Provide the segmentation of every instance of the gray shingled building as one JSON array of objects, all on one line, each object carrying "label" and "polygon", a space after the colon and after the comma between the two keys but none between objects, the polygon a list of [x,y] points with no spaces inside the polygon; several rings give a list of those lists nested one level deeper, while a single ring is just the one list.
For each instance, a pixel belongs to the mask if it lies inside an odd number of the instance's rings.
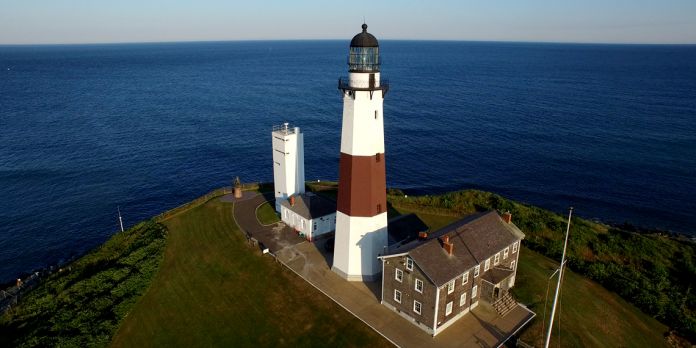
[{"label": "gray shingled building", "polygon": [[397,312],[427,332],[435,336],[477,306],[480,299],[491,303],[500,315],[504,315],[518,304],[507,291],[514,285],[520,244],[525,235],[512,223],[510,213],[499,215],[495,210],[465,218],[426,236],[422,234],[421,238],[400,246],[380,257],[383,262],[382,304]]}]

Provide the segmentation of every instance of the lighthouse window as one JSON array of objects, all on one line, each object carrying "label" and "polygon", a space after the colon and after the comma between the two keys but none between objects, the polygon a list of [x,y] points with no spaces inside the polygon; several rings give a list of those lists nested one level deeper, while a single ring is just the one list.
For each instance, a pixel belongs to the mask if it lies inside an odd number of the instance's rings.
[{"label": "lighthouse window", "polygon": [[381,154],[379,153],[377,153],[375,157],[376,157],[376,162],[380,162],[381,160]]},{"label": "lighthouse window", "polygon": [[377,212],[380,213],[382,212],[382,208],[381,204],[377,204]]},{"label": "lighthouse window", "polygon": [[376,109],[375,112],[374,118],[377,119],[378,115],[378,111]]}]

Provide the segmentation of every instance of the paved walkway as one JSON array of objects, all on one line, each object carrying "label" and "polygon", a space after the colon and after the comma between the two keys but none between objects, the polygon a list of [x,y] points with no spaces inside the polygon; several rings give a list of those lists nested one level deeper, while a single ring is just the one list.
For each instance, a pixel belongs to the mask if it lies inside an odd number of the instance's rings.
[{"label": "paved walkway", "polygon": [[238,201],[235,205],[234,216],[240,228],[266,244],[281,262],[316,288],[396,345],[402,347],[497,347],[506,339],[516,332],[534,316],[532,312],[521,306],[515,308],[503,318],[499,317],[493,308],[483,301],[473,310],[434,338],[380,303],[381,282],[348,282],[330,270],[333,256],[322,248],[321,243],[313,244],[299,237],[290,229],[284,226],[279,230],[277,225],[262,226],[256,218],[255,209],[267,199],[260,194]]},{"label": "paved walkway", "polygon": [[241,199],[234,199],[234,197],[223,196],[220,200],[235,201],[233,213],[235,220],[242,231],[260,242],[274,254],[283,249],[305,241],[305,240],[297,235],[293,229],[280,222],[270,225],[262,225],[258,220],[256,214],[257,207],[268,201],[272,201],[272,197],[266,197],[261,194],[246,193]]}]

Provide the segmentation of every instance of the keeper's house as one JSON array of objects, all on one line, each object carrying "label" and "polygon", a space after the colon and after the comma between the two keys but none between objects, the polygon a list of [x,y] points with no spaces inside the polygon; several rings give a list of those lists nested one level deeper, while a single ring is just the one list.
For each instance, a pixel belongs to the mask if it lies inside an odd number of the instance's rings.
[{"label": "keeper's house", "polygon": [[482,300],[491,303],[501,316],[506,314],[518,304],[507,291],[514,285],[520,244],[525,235],[511,222],[512,216],[508,212],[501,216],[495,210],[464,218],[429,235],[421,234],[419,239],[401,246],[380,257],[383,266],[382,303],[434,336],[464,316]]},{"label": "keeper's house", "polygon": [[284,223],[293,228],[303,237],[311,242],[317,238],[335,231],[336,221],[336,202],[325,197],[308,192],[291,196],[288,200],[283,200],[280,205],[281,207],[281,219]]}]

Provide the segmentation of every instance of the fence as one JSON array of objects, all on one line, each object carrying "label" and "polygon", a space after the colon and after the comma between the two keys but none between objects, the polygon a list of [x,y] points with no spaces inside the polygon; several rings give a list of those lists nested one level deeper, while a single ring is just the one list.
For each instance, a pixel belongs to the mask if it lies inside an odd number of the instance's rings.
[{"label": "fence", "polygon": [[[162,222],[174,216],[203,204],[214,198],[233,193],[233,186],[224,186],[226,187],[219,188],[208,193],[191,201],[169,210],[154,217],[154,220],[158,222]],[[241,185],[243,191],[258,190],[262,187],[260,183],[245,183]]]}]

